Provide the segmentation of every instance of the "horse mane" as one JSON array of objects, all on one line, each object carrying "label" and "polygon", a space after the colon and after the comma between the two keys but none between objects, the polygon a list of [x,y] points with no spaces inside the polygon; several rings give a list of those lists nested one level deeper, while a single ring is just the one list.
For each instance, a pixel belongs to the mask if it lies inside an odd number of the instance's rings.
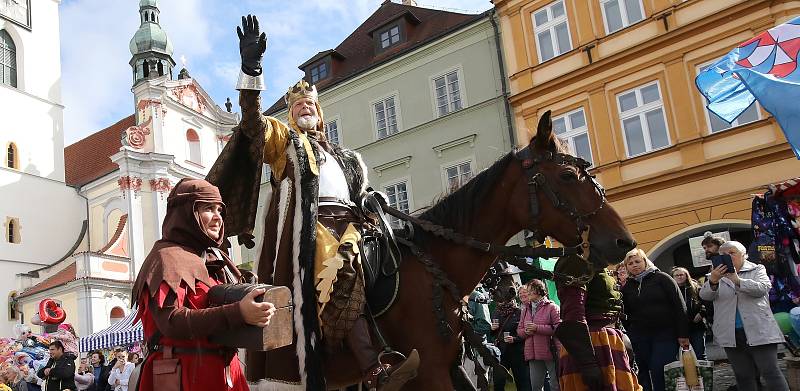
[{"label": "horse mane", "polygon": [[419,215],[421,219],[463,232],[469,229],[471,214],[464,212],[475,207],[480,203],[493,188],[494,183],[500,178],[510,162],[514,160],[514,151],[502,157],[491,166],[479,173],[458,189],[447,195]]}]

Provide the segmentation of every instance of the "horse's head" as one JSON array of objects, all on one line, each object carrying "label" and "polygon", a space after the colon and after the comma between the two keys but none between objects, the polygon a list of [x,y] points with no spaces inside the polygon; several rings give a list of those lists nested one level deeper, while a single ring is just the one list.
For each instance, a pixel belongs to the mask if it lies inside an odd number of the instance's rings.
[{"label": "horse's head", "polygon": [[582,159],[571,156],[552,132],[552,123],[549,110],[540,119],[537,132],[526,147],[515,154],[521,163],[524,180],[517,180],[512,193],[511,205],[514,218],[525,219],[519,223],[535,233],[537,240],[542,241],[545,236],[553,237],[565,246],[581,245],[588,229],[588,242],[590,246],[590,261],[597,266],[603,267],[622,261],[626,253],[637,245],[619,215],[606,201],[604,190],[587,171],[589,164]]}]

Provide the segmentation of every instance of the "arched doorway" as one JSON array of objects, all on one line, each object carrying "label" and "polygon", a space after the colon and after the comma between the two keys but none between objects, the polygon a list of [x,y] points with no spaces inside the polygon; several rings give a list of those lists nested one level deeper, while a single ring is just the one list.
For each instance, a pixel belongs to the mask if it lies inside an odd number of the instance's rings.
[{"label": "arched doorway", "polygon": [[675,232],[660,241],[648,251],[648,256],[658,268],[665,272],[669,272],[673,267],[678,266],[687,268],[693,277],[697,278],[708,272],[708,267],[694,267],[689,246],[689,238],[701,236],[708,231],[715,233],[723,231],[729,231],[732,240],[739,241],[747,248],[752,241],[751,221],[747,220],[728,219],[724,220],[717,220],[704,222],[690,226]]}]

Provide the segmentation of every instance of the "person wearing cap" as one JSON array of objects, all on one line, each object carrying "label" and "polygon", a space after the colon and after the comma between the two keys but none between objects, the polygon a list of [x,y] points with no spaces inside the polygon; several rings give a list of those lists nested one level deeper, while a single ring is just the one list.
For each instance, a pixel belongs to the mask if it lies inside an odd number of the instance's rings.
[{"label": "person wearing cap", "polygon": [[266,35],[259,32],[258,19],[247,15],[238,31],[242,65],[238,83],[242,120],[206,178],[218,186],[227,204],[226,225],[231,235],[238,235],[239,242],[252,249],[263,163],[269,164],[272,195],[264,219],[263,239],[257,273],[260,282],[291,287],[295,301],[295,342],[292,347],[265,352],[247,351],[247,378],[267,389],[283,386],[287,383],[310,390],[326,389],[323,357],[345,349],[351,351],[367,388],[385,391],[397,390],[416,375],[420,355],[414,349],[399,363],[379,362],[380,347],[372,340],[365,307],[364,275],[359,247],[363,227],[368,218],[360,206],[367,189],[366,167],[358,153],[330,143],[325,134],[323,115],[316,87],[301,79],[283,96],[288,110],[287,124],[262,114],[259,95],[264,88],[261,63],[266,47]]},{"label": "person wearing cap", "polygon": [[225,207],[217,188],[204,180],[196,179],[181,179],[167,197],[167,208],[162,227],[163,237],[157,241],[144,261],[133,287],[132,295],[138,306],[136,320],[141,319],[149,353],[141,366],[139,379],[125,377],[132,372],[133,364],[127,363],[124,356],[117,356],[118,376],[109,378],[109,386],[118,391],[126,390],[129,382],[139,381],[137,391],[222,390],[248,391],[249,387],[243,375],[236,350],[211,343],[207,336],[240,329],[245,324],[262,327],[267,325],[275,311],[274,305],[267,302],[255,302],[256,297],[264,293],[264,289],[254,289],[238,302],[207,308],[210,287],[220,284],[241,282],[241,274],[231,261],[223,244],[226,236],[224,223]]}]

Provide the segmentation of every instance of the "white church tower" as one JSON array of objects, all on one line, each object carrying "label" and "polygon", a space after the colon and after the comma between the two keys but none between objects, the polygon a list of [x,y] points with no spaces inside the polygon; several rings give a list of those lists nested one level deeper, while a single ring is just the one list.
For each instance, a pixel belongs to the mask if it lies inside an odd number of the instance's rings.
[{"label": "white church tower", "polygon": [[[131,304],[137,299],[130,297],[132,284],[147,254],[162,234],[161,228],[166,211],[166,199],[173,186],[182,178],[203,178],[218,156],[239,120],[239,116],[219,107],[184,67],[174,76],[173,47],[166,32],[160,24],[160,13],[157,0],[140,0],[138,14],[140,25],[130,41],[132,82],[132,114],[101,130],[65,148],[66,183],[75,187],[83,204],[77,209],[88,222],[88,229],[79,245],[63,259],[48,257],[48,267],[32,275],[20,276],[22,290],[19,295],[18,307],[29,313],[42,298],[55,298],[67,310],[68,318],[80,335],[95,333],[118,321],[131,321]],[[69,224],[79,224],[83,220],[73,217]],[[233,259],[239,258],[240,254],[233,253]]]},{"label": "white church tower", "polygon": [[14,311],[13,304],[22,288],[16,275],[51,265],[57,260],[69,257],[79,244],[87,227],[86,200],[78,194],[76,189],[65,184],[63,109],[61,90],[61,75],[59,21],[59,2],[50,0],[32,0],[28,1],[0,1],[0,234],[0,293],[0,336],[10,336],[13,325],[22,320],[28,321],[33,314]]}]

